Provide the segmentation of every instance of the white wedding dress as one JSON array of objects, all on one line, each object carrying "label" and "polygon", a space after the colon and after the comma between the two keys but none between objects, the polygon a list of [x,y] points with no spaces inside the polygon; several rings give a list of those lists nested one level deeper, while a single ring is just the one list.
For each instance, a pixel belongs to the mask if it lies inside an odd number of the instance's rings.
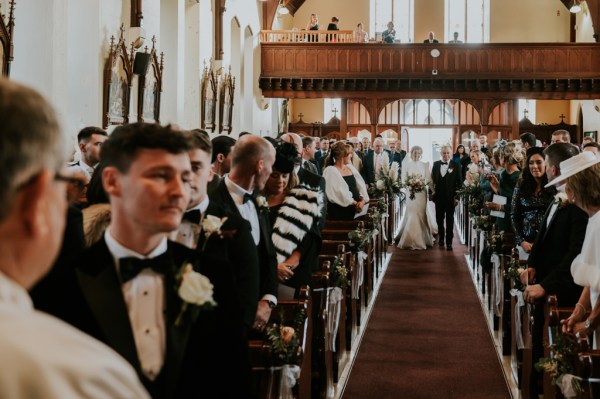
[{"label": "white wedding dress", "polygon": [[[434,237],[437,233],[438,228],[432,211],[428,206],[428,194],[426,190],[415,194],[415,199],[410,199],[409,189],[403,189],[406,196],[406,208],[403,221],[400,228],[398,248],[407,249],[425,249],[433,246],[434,241]],[[426,183],[431,185],[431,175],[428,163],[420,161],[414,161],[411,159],[406,159],[402,166],[402,181],[406,183],[407,177],[414,174],[421,175]]]}]

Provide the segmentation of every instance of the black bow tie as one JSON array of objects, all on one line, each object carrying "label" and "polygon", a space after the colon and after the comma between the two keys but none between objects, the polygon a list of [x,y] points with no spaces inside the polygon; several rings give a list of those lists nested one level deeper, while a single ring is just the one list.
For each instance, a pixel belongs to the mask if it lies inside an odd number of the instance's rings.
[{"label": "black bow tie", "polygon": [[143,269],[150,268],[156,272],[164,275],[172,266],[171,258],[168,252],[165,253],[150,259],[143,259],[132,257],[120,258],[119,260],[121,280],[124,283],[136,277]]},{"label": "black bow tie", "polygon": [[200,224],[201,214],[200,210],[196,209],[193,210],[191,210],[184,213],[183,218],[182,220],[186,220],[192,223],[193,224]]},{"label": "black bow tie", "polygon": [[248,201],[254,201],[255,198],[254,198],[253,194],[247,193],[245,193],[243,197],[243,203],[246,203]]},{"label": "black bow tie", "polygon": [[448,165],[448,162],[441,162],[442,165]]}]

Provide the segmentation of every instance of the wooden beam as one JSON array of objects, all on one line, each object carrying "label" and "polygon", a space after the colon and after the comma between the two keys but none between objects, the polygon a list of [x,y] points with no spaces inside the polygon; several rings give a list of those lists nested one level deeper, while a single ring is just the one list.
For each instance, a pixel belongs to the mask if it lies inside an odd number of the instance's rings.
[{"label": "wooden beam", "polygon": [[142,1],[144,0],[131,0],[130,23],[131,27],[141,27],[142,19],[143,19],[142,6]]},{"label": "wooden beam", "polygon": [[222,60],[224,51],[223,50],[223,15],[226,10],[225,5],[225,0],[214,0],[213,14],[214,20],[214,52],[213,56],[214,60]]}]

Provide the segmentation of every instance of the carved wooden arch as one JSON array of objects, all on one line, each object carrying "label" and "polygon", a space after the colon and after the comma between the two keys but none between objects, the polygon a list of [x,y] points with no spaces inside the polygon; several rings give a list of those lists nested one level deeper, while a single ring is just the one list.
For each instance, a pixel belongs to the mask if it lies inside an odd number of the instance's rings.
[{"label": "carved wooden arch", "polygon": [[14,32],[14,16],[15,0],[10,0],[9,5],[9,13],[8,20],[5,22],[5,15],[0,12],[0,76],[10,76],[10,65],[13,59],[13,52],[14,44],[13,46]]},{"label": "carved wooden arch", "polygon": [[[508,100],[504,99],[496,99],[494,100],[487,100],[485,106],[482,106],[481,120],[483,124],[487,124],[486,125],[490,123],[489,119],[494,109],[502,103],[506,102]],[[478,100],[476,101],[480,101],[482,100]]]},{"label": "carved wooden arch", "polygon": [[[451,100],[455,100],[471,105],[477,113],[479,117],[481,125],[483,118],[482,120],[483,100],[473,99],[451,98],[440,98],[438,99],[422,99],[425,100],[437,100],[442,101]],[[376,109],[377,110],[375,122],[371,119],[372,124],[379,124],[380,113],[384,110],[386,106],[397,101],[406,100],[417,100],[412,98],[386,98],[377,100]]]},{"label": "carved wooden arch", "polygon": [[[155,46],[156,38],[154,35],[152,41],[153,44],[150,53],[150,60],[148,69],[145,76],[140,76],[138,91],[138,121],[143,122],[160,123],[160,111],[162,87],[162,79],[164,67],[164,53],[160,53],[160,60]],[[148,48],[146,45],[144,53],[148,53]]]},{"label": "carved wooden arch", "polygon": [[133,71],[132,71],[134,52],[133,44],[129,53],[124,38],[124,26],[122,25],[120,29],[120,37],[116,45],[114,36],[111,37],[108,57],[104,69],[104,90],[103,113],[103,127],[106,129],[110,125],[120,125],[128,123],[129,115],[130,95],[131,91]]},{"label": "carved wooden arch", "polygon": [[[347,100],[350,100],[362,105],[367,113],[370,123],[373,123],[373,120],[370,108],[371,106],[372,100],[363,98],[350,98]],[[347,120],[347,115],[342,115],[345,120]]]},{"label": "carved wooden arch", "polygon": [[219,132],[227,131],[230,135],[232,131],[232,122],[235,88],[235,77],[232,76],[231,71],[231,66],[228,71],[222,78],[219,93]]}]

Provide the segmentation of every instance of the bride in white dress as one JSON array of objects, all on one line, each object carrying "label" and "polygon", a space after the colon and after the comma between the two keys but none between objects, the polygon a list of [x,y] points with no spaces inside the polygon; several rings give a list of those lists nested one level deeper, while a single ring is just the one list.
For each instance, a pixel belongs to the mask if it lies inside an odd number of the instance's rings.
[{"label": "bride in white dress", "polygon": [[[408,189],[404,189],[406,196],[406,208],[404,218],[401,225],[399,236],[399,242],[398,247],[405,249],[425,249],[433,246],[434,241],[434,237],[437,233],[437,224],[434,216],[427,205],[428,199],[428,195],[427,190],[415,193],[415,199],[410,199],[410,194]],[[431,175],[428,161],[427,163],[420,160],[423,152],[422,148],[418,146],[413,146],[410,152],[410,160],[407,156],[402,165],[401,179],[405,184],[409,175],[420,175],[427,184],[431,185]]]}]

